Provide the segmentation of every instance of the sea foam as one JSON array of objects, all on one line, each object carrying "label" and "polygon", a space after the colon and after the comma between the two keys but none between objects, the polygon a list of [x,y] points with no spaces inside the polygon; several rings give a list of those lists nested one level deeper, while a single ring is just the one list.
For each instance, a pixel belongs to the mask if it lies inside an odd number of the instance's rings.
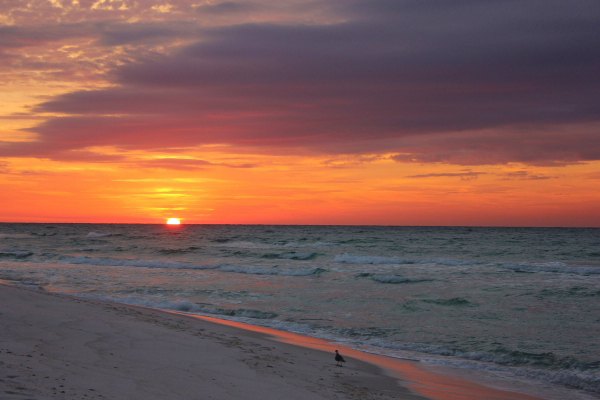
[{"label": "sea foam", "polygon": [[33,252],[27,250],[15,249],[0,249],[0,257],[21,258],[25,258],[30,256],[34,254]]},{"label": "sea foam", "polygon": [[208,314],[257,319],[271,319],[277,317],[277,313],[250,309],[230,309],[218,308],[210,305],[198,304],[188,301],[178,301],[156,300],[131,297],[120,298],[114,297],[87,295],[80,295],[80,297],[89,297],[102,300],[132,305],[168,310],[191,313]]},{"label": "sea foam", "polygon": [[105,237],[112,236],[112,234],[105,234],[93,232],[89,232],[86,237],[89,238],[100,238]]}]

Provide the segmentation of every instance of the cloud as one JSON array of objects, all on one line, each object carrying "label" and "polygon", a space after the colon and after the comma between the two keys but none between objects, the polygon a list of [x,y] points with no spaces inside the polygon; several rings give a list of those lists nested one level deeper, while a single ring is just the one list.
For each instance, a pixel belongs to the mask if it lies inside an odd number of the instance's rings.
[{"label": "cloud", "polygon": [[204,160],[196,159],[174,158],[161,158],[163,159],[158,159],[135,162],[135,165],[145,168],[154,168],[189,171],[194,170],[204,169],[208,167],[220,166],[232,168],[252,168],[256,165],[247,163],[241,164],[215,163]]},{"label": "cloud", "polygon": [[28,157],[45,158],[59,161],[76,162],[106,163],[121,162],[126,160],[125,156],[117,154],[106,154],[75,148],[73,149],[69,148],[77,146],[66,146],[62,143],[58,141],[50,142],[40,141],[42,142],[4,142],[0,141],[0,154],[8,154],[4,157]]},{"label": "cloud", "polygon": [[48,175],[52,175],[53,173],[41,170],[24,170],[16,171],[10,167],[10,163],[0,161],[0,175],[14,175],[21,176],[25,175],[25,176]]},{"label": "cloud", "polygon": [[[304,24],[249,23],[178,30],[170,23],[137,24],[102,30],[102,45],[183,37],[195,40],[166,54],[144,54],[115,68],[109,77],[113,86],[98,90],[67,93],[37,105],[35,111],[62,114],[30,129],[39,135],[40,144],[17,144],[0,148],[1,156],[45,153],[49,157],[93,146],[114,146],[125,149],[157,149],[185,147],[219,143],[266,153],[287,151],[338,154],[366,154],[399,153],[392,158],[399,162],[443,162],[467,165],[518,162],[555,165],[600,159],[597,124],[600,113],[600,67],[599,2],[583,1],[576,6],[553,0],[480,2],[466,1],[384,1],[328,2],[332,20],[341,22]],[[233,13],[245,8],[239,3],[220,3],[207,9]],[[571,132],[563,129],[578,126]]]},{"label": "cloud", "polygon": [[210,4],[204,4],[192,6],[196,12],[201,13],[221,15],[227,15],[243,13],[248,13],[258,11],[265,9],[263,5],[257,3],[247,2],[220,2],[222,3]]},{"label": "cloud", "polygon": [[106,46],[114,46],[164,43],[189,37],[193,35],[196,29],[196,24],[189,21],[164,21],[160,22],[117,23],[96,23],[99,38],[97,43]]},{"label": "cloud", "polygon": [[504,180],[544,180],[556,178],[555,176],[551,176],[542,174],[532,174],[528,171],[521,170],[519,171],[509,172],[504,174]]},{"label": "cloud", "polygon": [[327,167],[340,169],[347,168],[354,168],[360,166],[364,164],[374,162],[383,159],[384,157],[380,155],[370,155],[368,156],[361,156],[341,157],[325,160],[321,164]]},{"label": "cloud", "polygon": [[58,41],[75,37],[79,38],[92,36],[95,32],[91,28],[91,24],[73,23],[70,24],[31,26],[26,27],[20,26],[0,26],[0,49],[5,49],[26,47],[37,46],[49,42]]},{"label": "cloud", "polygon": [[488,173],[482,172],[478,172],[466,171],[468,172],[448,173],[438,173],[422,174],[407,176],[407,178],[427,178],[450,177],[458,177],[462,180],[465,181],[477,179],[480,175],[484,175]]},{"label": "cloud", "polygon": [[575,125],[543,126],[516,126],[503,129],[471,132],[463,132],[412,137],[403,142],[403,153],[391,157],[395,162],[446,163],[464,165],[505,164],[511,162],[517,162],[541,166],[561,166],[600,159],[600,124],[588,124],[584,125]]},{"label": "cloud", "polygon": [[198,23],[184,20],[125,22],[107,20],[105,21],[85,21],[81,22],[20,26],[0,26],[0,50],[11,50],[28,47],[42,46],[48,43],[63,41],[70,39],[93,39],[96,45],[107,46],[119,46],[133,44],[137,45],[163,43],[188,38],[193,36],[197,37]]},{"label": "cloud", "polygon": [[147,168],[170,169],[175,170],[196,170],[203,169],[208,166],[212,166],[216,164],[203,160],[189,159],[163,158],[165,159],[159,159],[143,161],[136,162],[135,165]]}]

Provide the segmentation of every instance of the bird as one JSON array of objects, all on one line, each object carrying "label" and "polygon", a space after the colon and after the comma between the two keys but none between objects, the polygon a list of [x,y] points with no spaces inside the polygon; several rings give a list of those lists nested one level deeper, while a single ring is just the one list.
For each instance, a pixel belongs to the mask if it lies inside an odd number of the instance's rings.
[{"label": "bird", "polygon": [[340,363],[344,363],[346,362],[342,356],[338,353],[338,350],[335,350],[336,355],[335,356],[335,361],[338,363],[335,365],[342,367],[340,366],[344,366]]}]

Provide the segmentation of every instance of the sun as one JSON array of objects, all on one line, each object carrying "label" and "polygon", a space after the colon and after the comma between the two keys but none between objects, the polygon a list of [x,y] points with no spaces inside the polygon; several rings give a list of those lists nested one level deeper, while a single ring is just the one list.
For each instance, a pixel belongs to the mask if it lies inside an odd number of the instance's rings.
[{"label": "sun", "polygon": [[177,225],[181,224],[180,220],[177,218],[170,218],[167,220],[167,224],[170,225]]}]

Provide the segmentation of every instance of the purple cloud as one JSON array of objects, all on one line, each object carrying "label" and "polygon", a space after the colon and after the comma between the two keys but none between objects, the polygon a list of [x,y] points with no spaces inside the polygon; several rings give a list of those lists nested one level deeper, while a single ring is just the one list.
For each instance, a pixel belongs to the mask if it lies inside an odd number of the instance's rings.
[{"label": "purple cloud", "polygon": [[595,124],[584,128],[577,126],[570,126],[555,128],[543,126],[541,130],[538,126],[526,127],[517,127],[489,132],[476,132],[454,133],[443,135],[428,135],[412,138],[404,143],[403,154],[393,155],[392,160],[400,162],[433,163],[431,162],[465,165],[498,164],[513,162],[544,166],[558,166],[600,159],[600,124]]},{"label": "purple cloud", "polygon": [[236,15],[241,13],[245,13],[244,14],[263,10],[267,7],[258,3],[246,2],[232,2],[226,1],[221,3],[211,4],[204,4],[195,6],[194,10],[199,13],[205,13],[211,15]]},{"label": "purple cloud", "polygon": [[[34,111],[62,113],[68,116],[52,118],[30,130],[40,136],[40,142],[0,146],[1,156],[33,154],[59,158],[67,152],[92,146],[110,145],[125,149],[157,149],[190,147],[205,144],[223,143],[264,152],[298,151],[333,154],[369,154],[400,153],[392,158],[399,162],[442,162],[469,165],[513,162],[553,165],[600,159],[597,123],[600,118],[600,67],[599,2],[583,1],[576,7],[561,0],[500,1],[496,2],[396,1],[331,2],[329,9],[346,22],[305,25],[260,23],[178,30],[171,24],[137,24],[102,30],[100,44],[109,45],[196,36],[196,41],[164,55],[146,55],[114,69],[109,77],[116,87],[64,94],[37,105]],[[213,10],[234,13],[244,8],[238,3],[221,3]],[[564,132],[564,126],[578,127]]]}]

